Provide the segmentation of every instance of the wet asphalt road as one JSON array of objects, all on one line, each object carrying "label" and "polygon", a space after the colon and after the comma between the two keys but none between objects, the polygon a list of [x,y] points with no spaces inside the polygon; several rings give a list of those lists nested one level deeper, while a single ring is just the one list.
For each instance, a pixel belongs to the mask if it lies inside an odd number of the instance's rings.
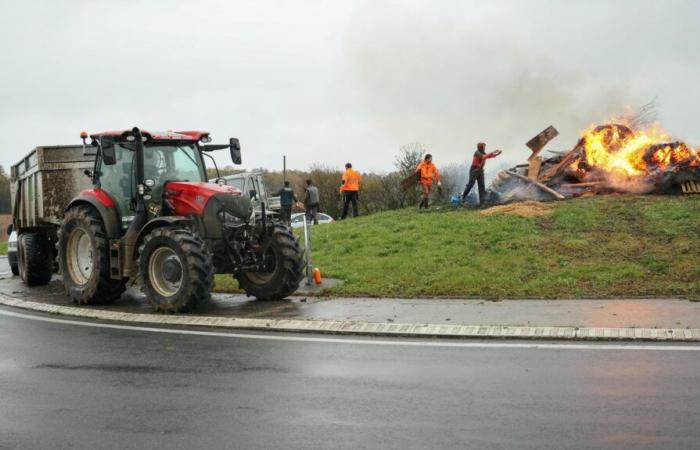
[{"label": "wet asphalt road", "polygon": [[492,348],[457,348],[304,342],[174,334],[89,327],[8,317],[0,310],[0,448],[536,448],[697,448],[700,443],[700,352],[679,351]]}]

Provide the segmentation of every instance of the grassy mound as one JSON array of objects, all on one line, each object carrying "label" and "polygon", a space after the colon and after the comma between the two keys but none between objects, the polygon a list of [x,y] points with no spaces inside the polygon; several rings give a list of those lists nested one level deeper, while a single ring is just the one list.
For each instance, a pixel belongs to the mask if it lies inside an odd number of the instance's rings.
[{"label": "grassy mound", "polygon": [[[673,296],[696,298],[700,297],[700,197],[662,197],[625,195],[580,199],[548,204],[532,215],[507,208],[494,212],[451,208],[420,214],[414,209],[389,212],[314,228],[314,262],[326,276],[344,279],[345,283],[331,291],[334,296],[447,296],[501,298],[579,298]],[[234,283],[218,278],[218,290],[236,289]]]}]

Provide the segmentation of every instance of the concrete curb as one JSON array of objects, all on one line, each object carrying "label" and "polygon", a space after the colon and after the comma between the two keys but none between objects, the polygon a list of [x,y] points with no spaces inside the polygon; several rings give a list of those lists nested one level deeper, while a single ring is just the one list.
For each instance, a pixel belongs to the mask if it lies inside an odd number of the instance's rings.
[{"label": "concrete curb", "polygon": [[236,330],[243,330],[337,334],[361,336],[441,337],[446,338],[565,340],[645,341],[700,342],[700,329],[656,328],[602,328],[466,325],[391,323],[348,321],[294,319],[258,319],[227,317],[126,313],[82,307],[63,306],[22,300],[0,293],[0,305],[19,308],[27,310],[73,317],[139,324],[212,327]]}]

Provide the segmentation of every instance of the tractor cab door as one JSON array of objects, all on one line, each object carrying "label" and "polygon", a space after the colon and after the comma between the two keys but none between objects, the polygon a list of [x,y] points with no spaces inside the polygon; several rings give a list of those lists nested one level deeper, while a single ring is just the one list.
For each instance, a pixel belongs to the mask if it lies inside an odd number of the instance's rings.
[{"label": "tractor cab door", "polygon": [[134,214],[133,201],[135,197],[134,168],[134,158],[135,152],[116,143],[114,147],[116,164],[105,165],[100,159],[98,161],[96,169],[99,174],[99,180],[101,188],[110,196],[115,203],[122,223],[122,229],[126,229],[133,218]]}]

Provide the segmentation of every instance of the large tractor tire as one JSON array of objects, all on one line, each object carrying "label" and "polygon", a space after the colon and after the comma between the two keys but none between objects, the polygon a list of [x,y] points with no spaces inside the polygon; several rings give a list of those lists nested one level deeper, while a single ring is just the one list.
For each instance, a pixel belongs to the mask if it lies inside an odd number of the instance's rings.
[{"label": "large tractor tire", "polygon": [[65,288],[76,304],[106,304],[111,303],[120,298],[126,287],[124,280],[113,280],[110,275],[109,243],[104,224],[100,216],[93,208],[86,206],[78,206],[70,209],[66,214],[59,235],[59,263]]},{"label": "large tractor tire", "polygon": [[273,231],[271,241],[263,256],[265,263],[265,270],[260,272],[246,272],[237,277],[240,286],[248,296],[252,296],[259,300],[280,300],[291,295],[297,290],[304,275],[303,253],[296,239],[286,226],[276,225]]},{"label": "large tractor tire", "polygon": [[21,278],[27,285],[32,286],[46,285],[50,282],[53,272],[54,253],[52,249],[51,241],[44,235],[40,233],[22,233],[18,238],[18,271]]},{"label": "large tractor tire", "polygon": [[143,290],[148,300],[157,311],[173,313],[191,311],[200,303],[208,302],[213,284],[214,268],[212,258],[204,243],[195,233],[185,228],[162,227],[154,230],[147,235],[139,249],[139,270],[143,283]]},{"label": "large tractor tire", "polygon": [[14,257],[9,255],[8,260],[11,270],[11,271],[14,276],[18,276],[20,274],[19,270],[18,257],[18,248],[16,253],[15,251]]}]

